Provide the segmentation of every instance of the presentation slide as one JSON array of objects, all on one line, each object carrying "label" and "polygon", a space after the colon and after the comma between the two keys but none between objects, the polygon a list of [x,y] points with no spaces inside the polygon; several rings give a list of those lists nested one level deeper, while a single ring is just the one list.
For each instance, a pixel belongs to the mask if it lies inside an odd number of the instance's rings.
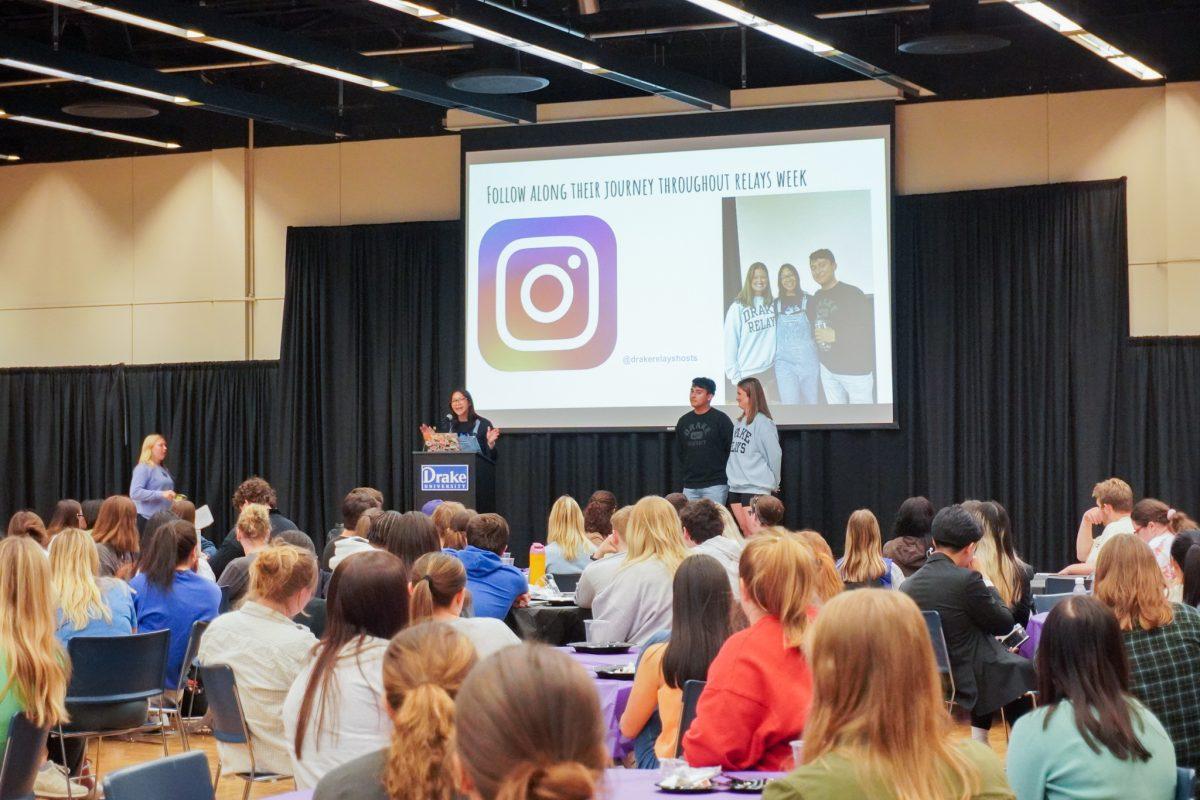
[{"label": "presentation slide", "polygon": [[890,127],[869,127],[503,150],[465,152],[466,380],[480,411],[503,429],[670,427],[687,409],[692,379],[707,376],[717,384],[713,404],[736,418],[738,382],[758,379],[777,425],[858,426],[894,424],[890,262]]}]

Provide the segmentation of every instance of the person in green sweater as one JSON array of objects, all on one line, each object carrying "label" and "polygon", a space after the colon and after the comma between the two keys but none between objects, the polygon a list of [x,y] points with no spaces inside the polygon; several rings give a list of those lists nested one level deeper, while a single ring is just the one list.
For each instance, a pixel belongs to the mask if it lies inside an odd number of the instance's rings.
[{"label": "person in green sweater", "polygon": [[942,698],[942,691],[925,623],[914,600],[899,592],[872,588],[844,593],[831,599],[819,612],[806,648],[813,678],[813,703],[803,737],[803,765],[767,786],[762,800],[836,800],[861,797],[877,800],[1012,800],[1013,795],[998,757],[984,744],[956,737]]},{"label": "person in green sweater", "polygon": [[1089,595],[1074,595],[1056,605],[1045,622],[1037,655],[1040,697],[1043,705],[1019,719],[1013,729],[1008,751],[1008,775],[1019,800],[1101,800],[1118,797],[1164,800],[1174,797],[1177,763],[1171,738],[1156,716],[1130,694],[1130,670],[1116,615],[1102,603]]}]

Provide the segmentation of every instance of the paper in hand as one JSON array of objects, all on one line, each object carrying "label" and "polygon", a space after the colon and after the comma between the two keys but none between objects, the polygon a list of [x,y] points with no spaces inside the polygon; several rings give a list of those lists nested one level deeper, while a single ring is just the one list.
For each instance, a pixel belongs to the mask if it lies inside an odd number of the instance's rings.
[{"label": "paper in hand", "polygon": [[213,524],[214,519],[208,504],[196,509],[195,522],[195,529],[201,530]]}]

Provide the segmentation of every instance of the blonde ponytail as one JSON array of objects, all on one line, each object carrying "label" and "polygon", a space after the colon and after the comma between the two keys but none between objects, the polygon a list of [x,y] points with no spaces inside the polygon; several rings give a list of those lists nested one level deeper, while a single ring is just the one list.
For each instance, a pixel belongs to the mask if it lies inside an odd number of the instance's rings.
[{"label": "blonde ponytail", "polygon": [[739,560],[739,576],[745,586],[748,597],[768,614],[777,618],[783,627],[787,646],[797,648],[801,647],[808,624],[809,611],[816,593],[817,561],[812,547],[806,542],[778,528],[762,530],[749,540]]},{"label": "blonde ponytail", "polygon": [[449,607],[459,592],[466,586],[467,578],[465,568],[460,560],[441,552],[422,555],[413,565],[410,575],[412,590],[410,601],[410,618],[412,623],[430,619],[438,609]]}]

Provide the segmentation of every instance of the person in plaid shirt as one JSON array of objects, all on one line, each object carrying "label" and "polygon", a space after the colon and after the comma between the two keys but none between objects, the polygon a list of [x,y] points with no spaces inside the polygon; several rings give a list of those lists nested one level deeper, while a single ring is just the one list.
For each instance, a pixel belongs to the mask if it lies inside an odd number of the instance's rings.
[{"label": "person in plaid shirt", "polygon": [[1097,560],[1095,596],[1114,611],[1120,625],[1131,668],[1131,691],[1161,722],[1171,736],[1179,766],[1200,769],[1200,612],[1190,606],[1167,602],[1164,576],[1149,546],[1136,536],[1119,536],[1102,549]]}]

